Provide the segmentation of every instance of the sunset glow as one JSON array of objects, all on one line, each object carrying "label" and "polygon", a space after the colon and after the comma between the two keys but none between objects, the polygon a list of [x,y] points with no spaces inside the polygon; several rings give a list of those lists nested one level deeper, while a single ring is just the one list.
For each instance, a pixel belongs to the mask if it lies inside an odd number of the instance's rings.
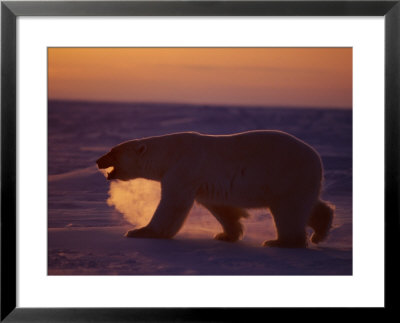
[{"label": "sunset glow", "polygon": [[327,107],[352,108],[352,48],[347,48],[48,48],[48,87],[49,99],[85,100],[131,102],[150,102],[274,106]]}]

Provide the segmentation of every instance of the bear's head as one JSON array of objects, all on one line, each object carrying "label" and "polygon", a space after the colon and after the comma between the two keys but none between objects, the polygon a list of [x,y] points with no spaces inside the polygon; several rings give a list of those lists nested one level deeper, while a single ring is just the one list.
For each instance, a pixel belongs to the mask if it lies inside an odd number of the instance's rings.
[{"label": "bear's head", "polygon": [[112,170],[107,173],[107,179],[112,180],[116,179],[124,181],[141,177],[141,173],[142,165],[141,161],[147,149],[146,144],[141,142],[138,140],[132,140],[113,147],[110,152],[101,157],[96,161],[97,165],[100,169],[105,169],[112,168]]}]

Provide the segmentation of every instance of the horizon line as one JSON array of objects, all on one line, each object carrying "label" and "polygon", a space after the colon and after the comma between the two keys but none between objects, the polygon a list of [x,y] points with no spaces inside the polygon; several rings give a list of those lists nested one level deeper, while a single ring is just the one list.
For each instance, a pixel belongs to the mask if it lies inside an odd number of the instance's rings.
[{"label": "horizon line", "polygon": [[251,108],[266,109],[270,108],[281,109],[315,109],[324,110],[322,109],[331,110],[351,110],[354,108],[351,106],[347,107],[333,106],[317,106],[297,105],[299,106],[291,105],[260,105],[252,104],[246,105],[242,104],[216,103],[200,103],[178,102],[144,101],[134,101],[102,100],[80,99],[70,99],[52,98],[48,98],[47,101],[50,102],[69,102],[73,103],[106,104],[118,104],[127,105],[132,104],[155,105],[166,105],[196,106],[198,107],[203,106],[227,108]]}]

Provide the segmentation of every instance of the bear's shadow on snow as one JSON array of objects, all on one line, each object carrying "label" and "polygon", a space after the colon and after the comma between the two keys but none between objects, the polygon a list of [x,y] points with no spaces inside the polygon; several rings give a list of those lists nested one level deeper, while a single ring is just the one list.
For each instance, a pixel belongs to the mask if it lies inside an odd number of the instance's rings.
[{"label": "bear's shadow on snow", "polygon": [[127,243],[138,252],[153,260],[171,268],[166,274],[177,275],[185,274],[190,269],[190,274],[197,275],[333,275],[352,275],[352,250],[339,250],[321,246],[313,248],[296,249],[290,248],[267,248],[247,243],[243,241],[232,243],[196,238],[184,238],[179,236],[173,239],[127,239]]}]

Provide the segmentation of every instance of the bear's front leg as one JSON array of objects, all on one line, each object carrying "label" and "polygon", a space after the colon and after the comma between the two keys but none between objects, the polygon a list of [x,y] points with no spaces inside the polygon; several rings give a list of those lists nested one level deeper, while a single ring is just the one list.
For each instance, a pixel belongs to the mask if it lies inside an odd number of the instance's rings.
[{"label": "bear's front leg", "polygon": [[126,235],[127,237],[138,238],[151,238],[168,239],[173,237],[179,230],[182,226],[194,202],[194,195],[193,191],[182,187],[179,182],[177,183],[173,182],[162,182],[162,189],[161,200],[149,224],[142,228],[129,231]]}]

